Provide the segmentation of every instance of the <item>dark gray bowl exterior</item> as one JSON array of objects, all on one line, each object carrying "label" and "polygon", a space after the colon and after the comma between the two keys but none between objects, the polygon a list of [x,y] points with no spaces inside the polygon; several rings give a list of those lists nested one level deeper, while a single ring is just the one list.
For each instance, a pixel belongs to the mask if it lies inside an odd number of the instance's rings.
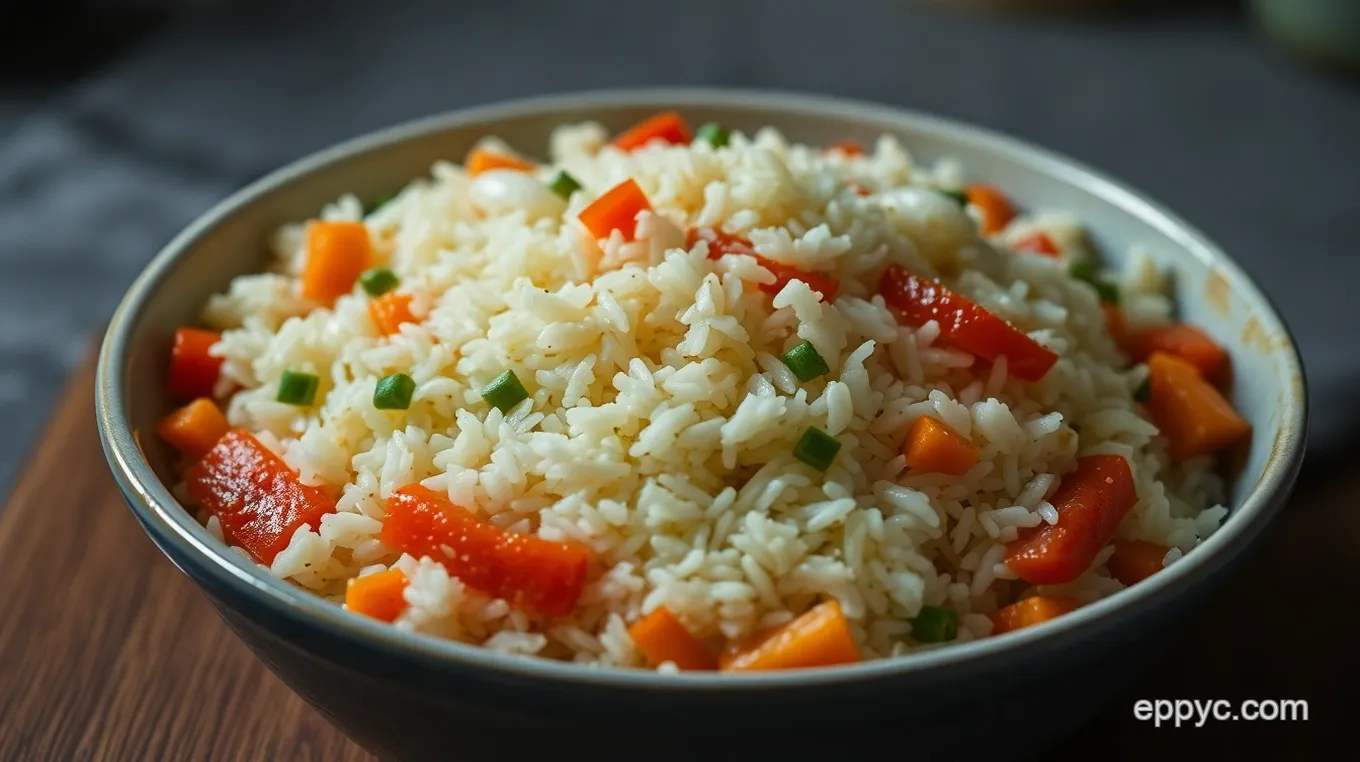
[{"label": "dark gray bowl exterior", "polygon": [[[539,99],[455,114],[386,131],[306,159],[260,181],[212,211],[168,246],[139,279],[114,317],[101,356],[95,404],[106,454],[132,512],[159,548],[205,591],[226,622],[274,672],[357,742],[385,759],[515,759],[579,751],[595,759],[802,756],[818,751],[845,758],[870,751],[923,759],[979,760],[1033,755],[1078,726],[1162,650],[1184,617],[1242,563],[1287,498],[1302,460],[1307,421],[1302,366],[1287,332],[1269,302],[1237,268],[1192,229],[1130,191],[1063,159],[988,133],[898,110],[799,96],[714,91],[653,91],[588,94]],[[1236,402],[1251,415],[1259,437],[1234,488],[1234,513],[1225,527],[1186,559],[1151,580],[1054,622],[1006,636],[913,657],[835,669],[741,677],[598,670],[487,653],[471,647],[406,634],[340,610],[269,577],[224,550],[175,503],[162,482],[170,462],[149,428],[170,406],[160,388],[169,334],[194,319],[205,297],[263,262],[265,237],[278,225],[308,216],[343,191],[376,198],[425,173],[436,158],[458,160],[478,137],[491,132],[523,147],[543,146],[553,125],[594,118],[616,128],[663,107],[679,107],[694,124],[711,119],[748,131],[773,123],[794,139],[815,143],[894,132],[918,156],[959,155],[971,169],[990,175],[1022,199],[1069,208],[1109,234],[1107,244],[1149,239],[1162,260],[1184,265],[1195,278],[1221,278],[1232,296],[1232,309],[1217,317],[1191,304],[1191,316],[1228,330],[1254,320],[1257,336],[1229,342],[1241,375]]]}]

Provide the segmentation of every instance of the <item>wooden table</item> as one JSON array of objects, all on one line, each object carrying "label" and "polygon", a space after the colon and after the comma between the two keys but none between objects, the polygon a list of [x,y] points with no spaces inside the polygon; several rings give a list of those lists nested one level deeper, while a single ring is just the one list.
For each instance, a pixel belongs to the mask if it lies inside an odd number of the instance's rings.
[{"label": "wooden table", "polygon": [[[121,500],[103,458],[93,419],[92,368],[88,363],[71,382],[0,518],[0,695],[0,760],[19,760],[298,760],[349,761],[372,760],[281,683],[224,627],[201,594],[146,538]],[[1360,699],[1360,659],[1348,626],[1350,607],[1360,600],[1360,575],[1349,571],[1350,561],[1360,557],[1360,513],[1353,508],[1360,489],[1351,483],[1308,483],[1285,513],[1248,569],[1192,621],[1154,670],[1049,758],[1060,760],[1178,760],[1194,752],[1233,755],[1255,750],[1283,760],[1328,758],[1322,744],[1344,741],[1344,708]],[[1201,728],[1159,728],[1132,718],[1137,699],[1219,699],[1306,699],[1310,704],[1307,722],[1213,722]]]}]

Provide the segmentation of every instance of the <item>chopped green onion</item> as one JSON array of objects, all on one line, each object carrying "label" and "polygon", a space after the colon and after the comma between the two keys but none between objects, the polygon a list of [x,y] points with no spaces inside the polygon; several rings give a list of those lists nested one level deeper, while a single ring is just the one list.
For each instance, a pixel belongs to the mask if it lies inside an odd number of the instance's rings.
[{"label": "chopped green onion", "polygon": [[482,398],[505,414],[529,396],[523,385],[511,370],[506,370],[494,379],[481,390]]},{"label": "chopped green onion", "polygon": [[393,195],[388,195],[377,198],[370,207],[368,213],[371,214],[377,211],[392,201],[396,197]]},{"label": "chopped green onion", "polygon": [[727,128],[717,123],[708,123],[701,126],[696,133],[696,138],[708,143],[714,148],[721,148],[729,145],[730,133]]},{"label": "chopped green onion", "polygon": [[554,193],[565,200],[570,198],[573,193],[582,188],[579,182],[564,170],[559,170],[548,184],[549,189]]},{"label": "chopped green onion", "polygon": [[1099,275],[1098,270],[1094,262],[1087,260],[1076,260],[1071,263],[1069,267],[1070,276],[1076,279],[1088,282],[1092,282],[1098,279]]},{"label": "chopped green onion", "polygon": [[404,410],[409,408],[416,384],[410,376],[400,373],[395,373],[381,379],[376,385],[373,400],[374,408],[381,410]]},{"label": "chopped green onion", "polygon": [[1089,260],[1080,260],[1072,263],[1069,267],[1069,273],[1073,278],[1087,282],[1096,290],[1101,300],[1115,305],[1119,305],[1120,297],[1117,286],[1101,278],[1095,263]]},{"label": "chopped green onion", "polygon": [[390,269],[380,267],[370,269],[362,273],[359,277],[359,281],[363,289],[371,296],[377,297],[392,290],[399,282],[397,277]]},{"label": "chopped green onion", "polygon": [[824,472],[831,465],[841,448],[841,444],[835,439],[823,431],[814,427],[808,427],[794,448],[793,453],[800,460],[810,466]]},{"label": "chopped green onion", "polygon": [[1145,378],[1139,386],[1135,389],[1133,396],[1136,401],[1143,403],[1149,402],[1150,396],[1150,378]]},{"label": "chopped green onion", "polygon": [[953,610],[926,605],[921,608],[919,614],[912,622],[912,635],[919,643],[936,643],[954,640],[957,636],[957,613]]},{"label": "chopped green onion", "polygon": [[300,406],[308,406],[313,404],[319,385],[319,377],[314,374],[285,370],[280,379],[278,393],[276,398],[278,402]]},{"label": "chopped green onion", "polygon": [[960,206],[967,206],[969,200],[963,191],[955,190],[940,190],[939,192],[943,195],[953,200]]},{"label": "chopped green onion", "polygon": [[805,340],[783,354],[781,359],[801,382],[806,382],[830,372],[824,360],[809,341]]},{"label": "chopped green onion", "polygon": [[1105,280],[1101,280],[1093,284],[1102,301],[1117,306],[1120,302],[1120,294],[1117,286]]}]

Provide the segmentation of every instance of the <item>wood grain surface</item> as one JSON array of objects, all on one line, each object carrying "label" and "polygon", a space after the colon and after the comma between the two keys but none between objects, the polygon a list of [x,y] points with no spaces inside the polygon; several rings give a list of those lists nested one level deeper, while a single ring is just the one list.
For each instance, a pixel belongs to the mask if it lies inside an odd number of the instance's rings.
[{"label": "wood grain surface", "polygon": [[[93,421],[92,368],[88,365],[72,379],[0,519],[0,716],[0,760],[236,761],[277,760],[354,762],[371,759],[282,684],[229,632],[194,586],[146,538],[121,500],[103,458]],[[1360,660],[1352,643],[1349,607],[1360,598],[1360,576],[1343,572],[1360,553],[1359,482],[1304,487],[1252,562],[1177,638],[1157,666],[1080,733],[1045,758],[1060,760],[1168,760],[1262,752],[1279,759],[1329,759],[1322,746],[1348,737],[1344,712],[1360,700]],[[1305,699],[1310,703],[1307,722],[1208,722],[1204,727],[1158,728],[1132,717],[1137,699]]]}]

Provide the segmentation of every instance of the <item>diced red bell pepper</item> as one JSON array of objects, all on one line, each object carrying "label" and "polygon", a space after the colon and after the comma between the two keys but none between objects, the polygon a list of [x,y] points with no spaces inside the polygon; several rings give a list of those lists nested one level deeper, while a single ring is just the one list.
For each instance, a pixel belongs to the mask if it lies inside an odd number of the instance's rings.
[{"label": "diced red bell pepper", "polygon": [[1057,355],[994,314],[936,282],[913,274],[897,264],[886,267],[878,288],[888,305],[899,312],[911,323],[919,326],[933,319],[940,325],[940,337],[946,342],[991,363],[1001,356],[1007,357],[1009,374],[1029,382],[1041,380],[1057,360]]},{"label": "diced red bell pepper", "polygon": [[227,542],[244,549],[259,563],[270,565],[277,554],[287,547],[295,531],[304,524],[318,529],[321,517],[336,510],[334,501],[321,489],[303,484],[288,466],[247,431],[238,429],[227,432],[185,475],[186,487],[193,500],[217,517]]},{"label": "diced red bell pepper", "polygon": [[221,339],[219,333],[188,327],[176,330],[173,342],[167,384],[170,394],[182,400],[190,400],[202,397],[212,398],[224,358],[209,355],[209,349]]},{"label": "diced red bell pepper", "polygon": [[537,536],[505,530],[483,520],[434,491],[417,484],[402,488],[388,497],[381,539],[386,546],[418,558],[426,556],[442,564],[449,573],[470,587],[522,609],[552,616],[563,616],[573,611],[585,584],[589,561],[587,550],[574,544],[550,541]]},{"label": "diced red bell pepper", "polygon": [[665,111],[652,116],[619,134],[611,141],[613,145],[621,149],[631,151],[655,141],[676,145],[686,145],[692,141],[692,135],[683,117],[676,111]]},{"label": "diced red bell pepper", "polygon": [[1123,457],[1110,454],[1088,456],[1078,459],[1076,469],[1063,477],[1061,485],[1050,501],[1058,513],[1058,522],[1052,525],[1045,523],[1025,532],[1008,547],[1005,562],[1020,579],[1034,585],[1059,585],[1075,580],[1090,567],[1101,550],[1112,541],[1119,524],[1136,503],[1138,497],[1130,467]]},{"label": "diced red bell pepper", "polygon": [[791,280],[800,280],[812,290],[820,294],[824,302],[831,303],[839,292],[839,282],[835,277],[825,273],[801,270],[769,259],[758,254],[748,240],[711,227],[690,228],[687,234],[687,246],[692,247],[701,239],[709,244],[709,259],[718,259],[727,254],[742,254],[755,258],[762,267],[770,271],[775,277],[774,283],[758,284],[763,292],[773,295],[778,294]]},{"label": "diced red bell pepper", "polygon": [[1013,248],[1019,251],[1029,251],[1053,257],[1058,257],[1061,251],[1049,235],[1041,232],[1036,232],[1021,239],[1015,243]]},{"label": "diced red bell pepper", "polygon": [[1213,339],[1195,326],[1182,323],[1148,328],[1126,334],[1122,343],[1124,349],[1134,363],[1146,362],[1154,352],[1162,352],[1179,358],[1191,364],[1208,380],[1215,383],[1220,382],[1229,362],[1229,353]]}]

